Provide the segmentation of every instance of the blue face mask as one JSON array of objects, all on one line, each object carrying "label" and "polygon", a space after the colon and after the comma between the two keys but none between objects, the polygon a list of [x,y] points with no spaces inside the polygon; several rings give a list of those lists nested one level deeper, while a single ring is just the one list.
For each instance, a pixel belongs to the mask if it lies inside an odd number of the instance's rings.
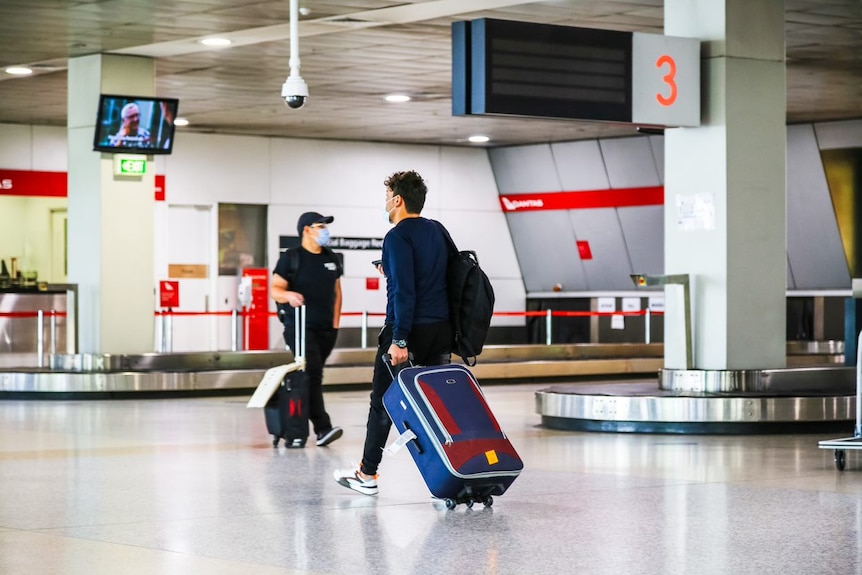
[{"label": "blue face mask", "polygon": [[330,244],[331,238],[330,232],[328,228],[319,228],[317,235],[315,239],[318,245],[322,247],[328,246]]}]

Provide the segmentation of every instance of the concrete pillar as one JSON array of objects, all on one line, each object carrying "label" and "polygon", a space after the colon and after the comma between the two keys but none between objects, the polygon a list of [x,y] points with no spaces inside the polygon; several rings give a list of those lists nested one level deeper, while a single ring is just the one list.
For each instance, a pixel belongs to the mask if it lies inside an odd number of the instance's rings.
[{"label": "concrete pillar", "polygon": [[119,179],[113,176],[113,156],[93,151],[99,93],[138,96],[155,96],[155,77],[154,62],[147,58],[112,55],[93,55],[70,59],[68,71],[68,281],[79,285],[79,349],[81,353],[135,354],[153,351],[154,271],[153,252],[154,168],[150,167],[143,178]]},{"label": "concrete pillar", "polygon": [[[785,173],[786,117],[784,43],[784,4],[782,0],[665,0],[665,31],[666,35],[699,38],[702,42],[702,126],[665,130],[665,263],[667,274],[691,274],[692,287],[692,330],[695,370],[735,370],[780,368],[786,365],[786,224]],[[684,369],[685,356],[682,330],[665,331],[665,368]],[[667,326],[680,325],[681,291],[667,288]]]}]

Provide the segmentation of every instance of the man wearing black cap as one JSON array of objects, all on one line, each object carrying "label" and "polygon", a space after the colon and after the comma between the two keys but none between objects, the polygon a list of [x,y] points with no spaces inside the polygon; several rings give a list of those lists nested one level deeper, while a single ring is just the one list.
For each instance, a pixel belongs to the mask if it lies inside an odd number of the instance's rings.
[{"label": "man wearing black cap", "polygon": [[[333,426],[324,405],[322,385],[323,365],[334,347],[340,322],[342,295],[340,282],[341,266],[335,254],[329,249],[330,235],[327,225],[333,222],[334,216],[324,216],[316,212],[305,212],[298,218],[297,232],[301,240],[301,247],[286,250],[281,256],[273,272],[270,295],[278,303],[296,307],[306,304],[306,341],[305,345],[306,369],[309,379],[309,418],[312,423],[318,446],[325,446],[341,437],[343,430]],[[294,313],[287,313],[283,319],[285,343],[292,349],[295,343]]]}]

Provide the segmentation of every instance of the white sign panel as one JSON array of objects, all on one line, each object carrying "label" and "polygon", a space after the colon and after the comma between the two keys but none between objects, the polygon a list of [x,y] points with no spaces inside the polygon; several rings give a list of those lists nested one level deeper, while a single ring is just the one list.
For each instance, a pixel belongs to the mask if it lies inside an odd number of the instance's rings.
[{"label": "white sign panel", "polygon": [[612,315],[611,318],[611,329],[617,330],[621,330],[625,329],[625,316],[621,315]]},{"label": "white sign panel", "polygon": [[715,208],[713,194],[702,193],[686,195],[680,194],[676,195],[677,223],[678,229],[684,231],[715,230]]},{"label": "white sign panel", "polygon": [[664,297],[652,296],[654,297],[649,297],[648,304],[648,308],[650,311],[661,312],[665,312],[665,304]]},{"label": "white sign panel", "polygon": [[636,312],[641,310],[641,298],[637,297],[627,297],[622,299],[622,311],[627,312]]},{"label": "white sign panel", "polygon": [[632,122],[636,124],[695,127],[700,125],[700,40],[634,32],[632,40]]},{"label": "white sign panel", "polygon": [[611,313],[616,311],[616,298],[612,297],[600,297],[597,301],[597,311],[604,313]]}]

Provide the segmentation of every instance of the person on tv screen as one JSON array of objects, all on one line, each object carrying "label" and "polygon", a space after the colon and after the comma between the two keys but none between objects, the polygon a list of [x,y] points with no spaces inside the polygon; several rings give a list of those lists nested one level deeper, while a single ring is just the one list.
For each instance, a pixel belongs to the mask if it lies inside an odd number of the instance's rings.
[{"label": "person on tv screen", "polygon": [[109,137],[111,146],[152,147],[150,131],[140,125],[140,120],[141,114],[138,106],[135,102],[131,102],[122,107],[121,114],[121,126],[118,132],[114,135]]}]

